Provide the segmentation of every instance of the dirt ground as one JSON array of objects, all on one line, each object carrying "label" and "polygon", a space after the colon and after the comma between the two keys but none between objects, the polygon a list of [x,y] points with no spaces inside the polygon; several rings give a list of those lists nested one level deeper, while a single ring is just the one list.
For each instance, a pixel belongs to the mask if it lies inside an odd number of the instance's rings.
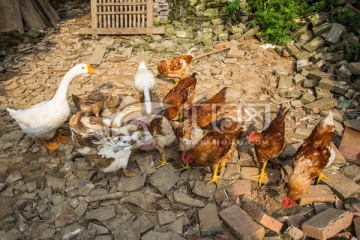
[{"label": "dirt ground", "polygon": [[[5,109],[9,107],[16,109],[29,107],[34,104],[51,98],[65,72],[74,65],[81,62],[87,63],[98,43],[102,41],[113,43],[108,48],[101,64],[96,67],[97,75],[73,79],[68,92],[68,101],[74,114],[76,110],[71,99],[71,94],[83,94],[91,92],[94,88],[108,82],[114,82],[120,88],[136,93],[132,86],[133,77],[140,62],[145,61],[148,67],[157,75],[156,65],[162,59],[170,58],[191,51],[195,56],[204,52],[200,43],[189,49],[175,43],[175,37],[163,37],[159,42],[171,45],[174,50],[158,53],[145,49],[133,42],[136,37],[122,36],[103,36],[95,37],[78,35],[80,28],[88,26],[90,21],[89,6],[84,4],[76,6],[68,5],[69,18],[61,21],[59,31],[47,30],[46,36],[37,43],[20,44],[14,58],[14,63],[0,78],[1,109],[0,114],[2,122],[0,126],[0,183],[4,183],[10,174],[17,170],[22,174],[21,184],[12,186],[12,193],[6,190],[6,203],[2,207],[0,218],[7,216],[7,221],[3,221],[0,229],[8,231],[22,222],[29,227],[37,221],[52,223],[36,211],[40,198],[36,198],[24,200],[24,192],[28,192],[26,185],[35,182],[37,189],[43,189],[44,177],[48,175],[61,179],[73,178],[90,180],[110,192],[122,176],[122,173],[104,174],[93,167],[78,154],[71,141],[61,145],[59,150],[50,156],[39,143],[34,143],[30,137],[23,135],[17,123],[10,117]],[[290,108],[288,99],[284,99],[275,94],[277,81],[273,71],[280,71],[292,74],[293,59],[280,57],[273,49],[263,50],[257,40],[253,39],[245,43],[239,48],[246,53],[244,58],[228,58],[226,51],[202,58],[192,63],[190,72],[198,72],[199,79],[196,89],[196,99],[210,96],[224,86],[230,87],[227,102],[256,103],[270,103],[273,114],[281,102]],[[270,175],[270,183],[261,187],[257,186],[256,182],[252,182],[252,197],[269,212],[275,212],[281,209],[281,202],[285,193],[283,183],[280,179],[280,169],[277,164],[269,164],[274,173]],[[293,133],[295,127],[311,125],[317,122],[318,116],[312,116],[309,120],[298,121],[306,115],[301,108],[292,108],[286,123],[286,134],[287,142],[295,142],[305,137]],[[240,159],[237,163],[243,166],[257,166],[251,155],[251,145],[238,146]],[[159,153],[155,150],[150,152],[135,152],[131,157],[128,168],[129,171],[140,172],[135,160],[151,154],[155,162],[160,158]],[[174,84],[158,77],[157,97],[160,101]],[[173,168],[180,168],[181,162],[176,145],[166,150]],[[150,219],[154,219],[156,211],[161,211],[160,207],[154,211],[145,213]],[[85,224],[80,217],[67,222]],[[63,124],[61,131],[69,133],[68,124]],[[203,177],[210,169],[201,169],[200,171]],[[69,172],[66,168],[74,165],[78,167]],[[224,232],[222,239],[232,238]],[[132,205],[128,208],[137,211],[141,211]],[[56,231],[63,229],[60,224]],[[62,196],[69,197],[62,191]],[[192,229],[188,224],[187,231]],[[256,129],[262,129],[259,124]],[[246,132],[241,139],[245,139]]]}]

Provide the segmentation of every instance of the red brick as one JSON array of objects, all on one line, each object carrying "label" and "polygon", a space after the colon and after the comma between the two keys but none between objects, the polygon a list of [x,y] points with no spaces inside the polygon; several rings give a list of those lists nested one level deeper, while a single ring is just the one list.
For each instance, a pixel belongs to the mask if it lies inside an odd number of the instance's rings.
[{"label": "red brick", "polygon": [[265,230],[262,226],[257,223],[243,210],[237,205],[233,205],[219,212],[220,217],[224,220],[225,223],[234,234],[234,235],[240,239],[253,240],[263,239],[265,234]]},{"label": "red brick", "polygon": [[314,202],[335,202],[335,197],[332,191],[329,186],[323,185],[310,185],[307,194],[303,194],[300,201],[300,205],[305,205],[310,204]]},{"label": "red brick", "polygon": [[356,236],[359,240],[360,236],[360,217],[358,217],[353,220],[355,229]]},{"label": "red brick", "polygon": [[342,230],[350,226],[352,222],[353,216],[352,212],[330,208],[313,217],[307,221],[303,223],[302,228],[305,235],[306,236],[321,240],[323,239],[327,239],[334,236]]},{"label": "red brick", "polygon": [[360,137],[360,131],[355,131],[357,130],[347,127],[345,127],[345,131],[344,131],[342,140],[340,144],[339,150],[343,155],[346,159],[348,161],[355,163],[359,161],[360,159],[360,144],[353,144],[357,142]]},{"label": "red brick", "polygon": [[261,208],[254,202],[250,199],[247,197],[243,197],[242,199],[242,203],[241,207],[256,221],[266,227],[275,232],[279,233],[283,225],[283,224],[272,217]]},{"label": "red brick", "polygon": [[230,196],[248,195],[250,196],[251,194],[251,184],[250,180],[236,180],[234,183],[227,187],[226,188],[227,191]]}]

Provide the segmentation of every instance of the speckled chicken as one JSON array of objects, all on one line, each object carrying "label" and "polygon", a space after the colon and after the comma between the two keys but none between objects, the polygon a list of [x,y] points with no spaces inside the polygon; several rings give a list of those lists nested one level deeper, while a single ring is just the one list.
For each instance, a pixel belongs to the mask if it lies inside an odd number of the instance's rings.
[{"label": "speckled chicken", "polygon": [[187,77],[187,73],[189,69],[189,65],[191,64],[193,57],[190,55],[182,55],[184,56],[174,58],[169,60],[161,60],[157,68],[159,73],[165,77],[169,78],[173,78],[176,83],[174,87],[177,86],[180,81],[181,80],[186,78]]},{"label": "speckled chicken", "polygon": [[215,129],[204,136],[198,144],[194,147],[188,151],[184,151],[182,155],[182,159],[184,163],[194,163],[198,166],[203,167],[211,166],[214,168],[212,178],[207,182],[209,183],[213,182],[217,184],[219,176],[218,175],[218,170],[225,166],[226,162],[231,158],[236,148],[238,141],[237,141],[242,131],[242,127],[237,123],[227,120],[219,120],[220,123],[218,129]]},{"label": "speckled chicken", "polygon": [[277,158],[282,152],[285,146],[285,117],[288,112],[281,104],[276,117],[270,124],[266,129],[259,133],[254,131],[249,134],[248,139],[249,142],[255,143],[255,152],[258,160],[263,163],[262,169],[260,174],[254,177],[259,177],[259,185],[261,185],[262,181],[267,178],[265,170],[267,163],[270,159]]},{"label": "speckled chicken", "polygon": [[300,199],[303,194],[307,192],[312,180],[318,177],[318,183],[321,178],[325,178],[322,171],[334,161],[335,157],[335,152],[331,145],[335,127],[332,112],[330,114],[319,122],[310,135],[304,142],[297,151],[294,157],[293,166],[293,172],[290,174],[289,179],[288,195],[284,199],[284,207],[288,207],[294,205],[296,200]]},{"label": "speckled chicken", "polygon": [[176,139],[174,131],[170,122],[167,118],[162,115],[156,115],[152,120],[148,128],[153,137],[153,143],[155,147],[160,153],[162,157],[162,159],[157,167],[160,167],[168,164],[167,159],[165,153],[165,147],[170,146]]}]

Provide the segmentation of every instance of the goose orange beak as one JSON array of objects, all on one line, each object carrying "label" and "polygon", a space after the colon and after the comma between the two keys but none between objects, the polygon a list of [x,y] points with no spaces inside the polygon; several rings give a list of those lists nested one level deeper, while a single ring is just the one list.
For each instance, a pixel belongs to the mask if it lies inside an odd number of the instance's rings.
[{"label": "goose orange beak", "polygon": [[91,64],[87,64],[88,72],[90,74],[92,74],[96,73],[96,70],[89,65]]}]

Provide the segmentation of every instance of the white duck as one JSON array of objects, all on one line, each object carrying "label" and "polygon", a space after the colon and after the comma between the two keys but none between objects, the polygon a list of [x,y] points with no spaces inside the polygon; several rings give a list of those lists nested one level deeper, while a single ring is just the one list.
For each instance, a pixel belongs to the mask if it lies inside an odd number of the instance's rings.
[{"label": "white duck", "polygon": [[56,142],[49,142],[45,141],[53,138],[59,127],[66,121],[70,114],[70,108],[67,101],[67,93],[68,87],[72,79],[77,76],[94,73],[96,71],[87,64],[77,64],[66,73],[63,78],[55,94],[51,100],[38,103],[31,107],[26,109],[16,110],[8,108],[7,110],[10,114],[12,118],[16,120],[23,132],[34,138],[38,138],[42,140],[43,143],[50,153],[54,152],[58,147],[57,142],[65,142],[68,138],[58,135]]},{"label": "white duck", "polygon": [[143,93],[145,100],[145,109],[148,119],[148,121],[150,121],[152,112],[152,109],[150,96],[150,92],[155,92],[157,85],[157,81],[156,81],[152,72],[148,71],[145,62],[141,62],[138,68],[138,70],[134,77],[134,88],[140,93],[138,94],[139,100],[139,105],[141,100],[141,96]]}]

